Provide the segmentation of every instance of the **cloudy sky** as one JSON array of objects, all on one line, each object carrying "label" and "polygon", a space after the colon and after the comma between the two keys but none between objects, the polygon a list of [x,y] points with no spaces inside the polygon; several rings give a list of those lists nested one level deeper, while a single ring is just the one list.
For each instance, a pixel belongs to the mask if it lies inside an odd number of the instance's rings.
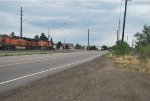
[{"label": "cloudy sky", "polygon": [[[47,36],[49,28],[49,33],[53,38],[55,42],[66,40],[66,42],[75,43],[85,44],[86,46],[87,40],[87,29],[90,28],[90,44],[95,45],[93,44],[101,46],[105,44],[110,46],[114,44],[116,40],[116,32],[118,27],[118,23],[120,11],[121,0],[0,0],[0,34],[9,34],[14,31],[17,36],[20,32],[20,7],[23,6],[23,36],[33,38],[36,34],[40,35],[43,31]],[[137,32],[139,32],[143,29],[143,25],[150,25],[150,0],[133,0],[128,2],[128,7],[126,27],[125,34],[125,41],[128,35],[128,41],[131,45],[131,40],[133,39],[133,35]],[[122,1],[121,18],[121,30],[122,28],[123,15],[124,7],[124,1]]]}]

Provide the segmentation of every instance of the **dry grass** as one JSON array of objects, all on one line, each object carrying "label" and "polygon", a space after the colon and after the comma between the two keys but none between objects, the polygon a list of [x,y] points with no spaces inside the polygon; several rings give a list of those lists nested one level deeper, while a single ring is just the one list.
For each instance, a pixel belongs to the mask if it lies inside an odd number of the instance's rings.
[{"label": "dry grass", "polygon": [[146,58],[140,58],[136,56],[132,56],[128,55],[130,56],[121,57],[117,57],[111,53],[107,54],[107,57],[112,60],[113,60],[113,63],[114,61],[117,65],[121,65],[118,67],[121,67],[125,69],[136,71],[147,72],[145,73],[150,73],[150,59]]}]

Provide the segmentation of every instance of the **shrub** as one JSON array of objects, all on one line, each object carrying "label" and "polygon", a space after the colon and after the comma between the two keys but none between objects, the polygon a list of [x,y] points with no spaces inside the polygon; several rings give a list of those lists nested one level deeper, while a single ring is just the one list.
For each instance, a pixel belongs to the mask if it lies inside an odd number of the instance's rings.
[{"label": "shrub", "polygon": [[139,45],[136,46],[137,53],[141,56],[139,57],[150,57],[150,44],[149,44],[145,46]]},{"label": "shrub", "polygon": [[115,50],[114,54],[115,52],[116,56],[122,56],[129,55],[130,52],[130,48],[128,43],[127,42],[117,41],[116,44],[114,51]]}]

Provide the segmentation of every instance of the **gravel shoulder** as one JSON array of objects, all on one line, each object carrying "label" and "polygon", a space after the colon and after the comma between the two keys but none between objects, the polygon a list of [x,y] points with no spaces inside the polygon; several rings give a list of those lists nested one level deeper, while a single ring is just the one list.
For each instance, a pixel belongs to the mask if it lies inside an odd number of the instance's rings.
[{"label": "gravel shoulder", "polygon": [[0,101],[150,101],[150,76],[146,74],[142,73],[128,71],[117,68],[115,66],[112,62],[108,60],[103,56],[100,57],[91,61],[74,67],[64,71],[33,82],[23,87],[22,87],[9,91],[0,94]]}]

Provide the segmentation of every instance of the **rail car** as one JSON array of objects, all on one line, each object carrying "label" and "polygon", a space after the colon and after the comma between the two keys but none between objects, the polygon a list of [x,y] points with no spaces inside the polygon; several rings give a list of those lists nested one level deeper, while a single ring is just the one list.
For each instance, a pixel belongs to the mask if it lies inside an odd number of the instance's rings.
[{"label": "rail car", "polygon": [[23,50],[27,49],[25,50],[32,49],[43,49],[41,50],[47,49],[51,49],[53,46],[53,42],[49,41],[45,41],[41,40],[37,41],[33,39],[30,39],[30,40],[26,38],[27,39],[19,38],[13,38],[9,36],[5,35],[1,35],[0,38],[0,49],[3,50],[13,50],[18,49],[22,50],[25,49]]}]

